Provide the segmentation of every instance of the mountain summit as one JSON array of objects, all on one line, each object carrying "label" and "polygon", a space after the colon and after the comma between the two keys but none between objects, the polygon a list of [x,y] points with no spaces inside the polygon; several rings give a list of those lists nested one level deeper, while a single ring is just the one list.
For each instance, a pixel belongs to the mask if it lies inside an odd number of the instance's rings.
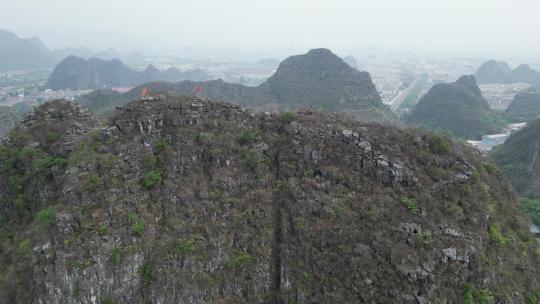
[{"label": "mountain summit", "polygon": [[[226,83],[220,80],[216,81],[202,82],[182,81],[176,84],[156,83],[144,84],[152,92],[173,95],[184,95],[193,96],[196,87],[201,86],[204,90],[204,95],[213,99],[222,100],[265,109],[273,106],[280,109],[311,108],[329,111],[344,112],[363,120],[392,121],[396,119],[388,107],[382,103],[374,84],[369,73],[359,71],[351,67],[328,49],[314,49],[305,54],[292,56],[284,60],[273,75],[258,87],[247,87],[242,85]],[[125,102],[132,100],[137,97],[141,89],[141,86],[128,93],[123,98]]]},{"label": "mountain summit", "polygon": [[258,88],[279,103],[288,105],[293,104],[300,107],[307,106],[330,110],[350,109],[358,105],[383,108],[380,98],[368,72],[359,71],[351,67],[340,58],[327,49],[314,49],[303,55],[292,56],[282,62],[273,76],[272,76]]},{"label": "mountain summit", "polygon": [[532,69],[529,65],[523,64],[512,70],[508,64],[504,62],[498,62],[494,60],[490,60],[483,64],[478,70],[475,75],[479,83],[528,83],[539,88],[540,88],[540,72]]},{"label": "mountain summit", "polygon": [[351,121],[338,115],[306,110],[285,114],[253,113],[234,105],[183,97],[135,101],[123,107],[103,124],[78,105],[60,101],[41,106],[4,140],[0,150],[0,214],[3,236],[0,254],[0,303],[222,303],[241,304],[290,303],[463,303],[464,297],[481,294],[497,303],[521,303],[539,289],[539,261],[515,197],[498,173],[486,167],[484,158],[466,147],[430,133]]},{"label": "mountain summit", "polygon": [[54,66],[55,60],[50,52],[38,38],[34,37],[27,39],[21,39],[14,33],[4,30],[0,30],[0,70],[5,69],[13,70],[24,69],[33,69],[48,68]]},{"label": "mountain summit", "polygon": [[454,83],[444,84],[438,84],[432,87],[420,100],[407,119],[409,123],[426,127],[429,129],[443,132],[460,138],[469,139],[475,139],[487,134],[492,134],[501,130],[502,122],[498,114],[489,108],[487,101],[482,96],[480,90],[476,83],[474,76],[463,76]]}]

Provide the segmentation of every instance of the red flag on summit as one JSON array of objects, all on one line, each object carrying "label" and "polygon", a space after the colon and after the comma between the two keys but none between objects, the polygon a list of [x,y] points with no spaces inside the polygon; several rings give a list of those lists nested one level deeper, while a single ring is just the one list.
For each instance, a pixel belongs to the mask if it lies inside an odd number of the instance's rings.
[{"label": "red flag on summit", "polygon": [[141,96],[142,97],[147,97],[148,93],[148,89],[149,88],[145,87],[142,89]]},{"label": "red flag on summit", "polygon": [[198,85],[197,85],[194,90],[197,95],[201,94],[203,91],[203,90],[202,86]]}]

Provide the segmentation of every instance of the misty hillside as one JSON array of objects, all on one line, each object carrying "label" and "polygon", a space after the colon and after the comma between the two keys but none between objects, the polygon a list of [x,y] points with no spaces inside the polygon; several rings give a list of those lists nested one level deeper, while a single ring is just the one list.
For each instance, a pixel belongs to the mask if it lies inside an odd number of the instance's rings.
[{"label": "misty hillside", "polygon": [[0,30],[0,70],[12,70],[48,68],[54,66],[55,62],[55,59],[47,48],[38,38],[34,37],[27,39],[22,39],[13,33],[5,30]]},{"label": "misty hillside", "polygon": [[540,198],[540,160],[537,158],[540,151],[540,120],[538,119],[531,122],[523,129],[511,135],[505,143],[493,151],[492,156],[504,174],[512,184],[515,190],[522,196]]},{"label": "misty hillside", "polygon": [[115,87],[130,86],[135,86],[145,82],[162,80],[175,81],[186,79],[205,80],[209,78],[208,74],[201,70],[181,71],[173,67],[165,71],[161,71],[150,65],[143,71],[137,71],[130,68],[118,59],[106,60],[95,58],[91,58],[86,60],[75,56],[69,56],[57,65],[45,86],[54,90],[69,89],[74,90],[103,89]]},{"label": "misty hillside", "polygon": [[518,122],[526,122],[540,118],[540,92],[535,89],[531,89],[524,92],[517,94],[510,105],[505,111],[505,116],[509,121]]},{"label": "misty hillside", "polygon": [[140,93],[143,86],[148,88],[152,94],[165,93],[171,95],[195,95],[195,88],[200,85],[203,90],[203,95],[213,99],[227,101],[264,109],[290,109],[307,107],[327,111],[345,112],[352,116],[362,120],[371,120],[391,122],[398,120],[387,106],[382,103],[368,72],[361,72],[351,67],[340,58],[327,49],[314,49],[305,54],[292,56],[282,61],[276,72],[266,81],[257,87],[248,87],[237,84],[230,84],[220,80],[203,82],[182,81],[176,84],[158,83],[145,84],[127,93],[122,97],[125,102],[135,99]]},{"label": "misty hillside", "polygon": [[540,72],[532,69],[529,65],[523,64],[512,70],[507,63],[490,60],[483,64],[476,73],[475,76],[479,83],[527,83],[540,88]]},{"label": "misty hillside", "polygon": [[483,135],[496,133],[502,130],[504,123],[500,114],[490,109],[487,102],[483,97],[479,89],[473,76],[463,76],[457,81],[453,83],[435,85],[423,96],[407,118],[408,123],[444,133],[464,139],[478,139]]}]

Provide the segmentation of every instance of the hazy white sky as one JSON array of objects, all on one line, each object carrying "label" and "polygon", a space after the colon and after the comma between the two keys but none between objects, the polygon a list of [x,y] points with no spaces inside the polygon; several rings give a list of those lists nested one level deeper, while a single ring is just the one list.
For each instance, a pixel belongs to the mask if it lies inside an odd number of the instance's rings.
[{"label": "hazy white sky", "polygon": [[21,36],[37,35],[51,48],[82,45],[97,49],[107,47],[131,48],[140,46],[158,49],[173,49],[180,46],[255,48],[325,47],[342,49],[371,46],[423,51],[428,50],[484,54],[488,55],[496,53],[535,55],[540,48],[539,0],[315,0],[129,0],[1,0],[0,27],[17,32]]}]

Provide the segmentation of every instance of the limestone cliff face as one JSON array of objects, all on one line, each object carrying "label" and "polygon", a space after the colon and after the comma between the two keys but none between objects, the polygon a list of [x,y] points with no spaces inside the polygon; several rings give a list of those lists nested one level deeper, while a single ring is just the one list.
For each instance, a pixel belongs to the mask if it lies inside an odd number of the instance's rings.
[{"label": "limestone cliff face", "polygon": [[57,103],[41,109],[32,117],[45,117],[43,130],[59,123],[41,110],[67,106],[63,113],[82,113],[77,124],[62,121],[67,133],[78,137],[60,137],[52,144],[40,141],[34,119],[27,119],[0,149],[0,177],[2,232],[0,259],[0,303],[462,303],[467,296],[492,298],[500,303],[520,303],[539,289],[539,259],[513,195],[485,159],[467,148],[430,133],[353,122],[334,115],[306,111],[276,115],[255,114],[233,105],[181,97],[154,101],[134,101],[118,111],[107,123],[98,127],[95,120],[68,103]]}]

